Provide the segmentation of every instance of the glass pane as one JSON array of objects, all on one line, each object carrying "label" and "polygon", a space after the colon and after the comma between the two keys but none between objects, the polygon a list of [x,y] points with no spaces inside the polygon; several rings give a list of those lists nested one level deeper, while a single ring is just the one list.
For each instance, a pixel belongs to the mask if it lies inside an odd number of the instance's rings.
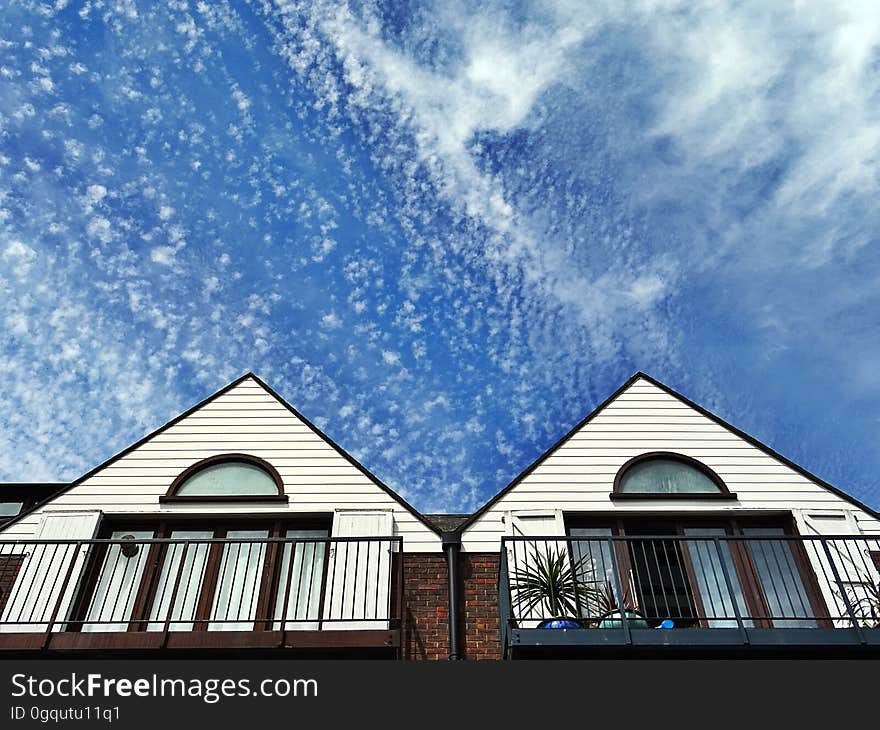
[{"label": "glass pane", "polygon": [[[136,552],[130,556],[123,553],[123,545],[117,544],[108,545],[99,575],[82,628],[83,632],[126,631],[137,595],[150,546],[142,543],[124,547],[136,547]],[[111,539],[119,539],[125,536],[132,536],[136,539],[149,539],[153,537],[153,531],[141,531],[124,530],[112,532]]]},{"label": "glass pane", "polygon": [[[161,549],[163,553],[162,566],[149,615],[150,622],[146,629],[150,631],[164,630],[166,618],[170,620],[169,630],[190,631],[194,629],[194,620],[204,578],[205,566],[211,543],[174,543],[164,545]],[[173,539],[210,539],[214,534],[212,530],[173,530],[169,537]],[[169,615],[169,609],[174,591],[175,582],[177,582],[177,592],[174,599],[174,606]],[[177,580],[178,572],[181,577]]]},{"label": "glass pane", "polygon": [[177,490],[176,494],[182,496],[264,495],[278,494],[277,486],[271,476],[261,468],[245,462],[229,462],[206,467],[187,479]]},{"label": "glass pane", "polygon": [[10,502],[0,502],[0,517],[12,517],[18,515],[24,503],[20,501],[12,501]]},{"label": "glass pane", "polygon": [[[604,527],[595,528],[571,528],[570,533],[572,538],[587,538],[582,540],[572,540],[572,556],[579,583],[585,593],[582,603],[582,618],[599,618],[614,610],[618,603],[611,543],[606,539],[612,535],[612,529]],[[621,584],[626,587],[629,581],[622,579]]]},{"label": "glass pane", "polygon": [[[769,611],[773,626],[779,628],[812,628],[817,626],[817,622],[812,617],[814,612],[812,608],[792,551],[793,546],[786,540],[766,540],[748,541],[748,546],[759,577],[762,589]],[[743,533],[748,536],[765,536],[785,535],[784,530],[780,528],[744,528]]]},{"label": "glass pane", "polygon": [[[284,630],[317,630],[319,615],[326,548],[326,542],[309,541],[308,538],[326,538],[329,534],[327,530],[287,530],[285,537],[290,538],[303,539],[303,542],[284,543],[279,574],[279,583],[275,604],[274,617],[284,619]],[[278,631],[281,627],[281,619],[274,622],[273,629]],[[291,554],[294,558],[291,566]]]},{"label": "glass pane", "polygon": [[268,530],[229,530],[226,539],[239,539],[245,542],[224,545],[208,630],[253,630],[260,590],[262,571],[266,550],[266,542],[247,542],[248,539],[268,537]]},{"label": "glass pane", "polygon": [[[705,540],[695,539],[700,536],[727,536],[725,528],[685,528],[684,532],[686,536],[695,538],[685,542],[693,570],[696,592],[702,604],[702,615],[710,628],[737,628],[736,614],[733,601],[725,579],[724,568],[726,568],[740,617],[748,616],[749,612],[745,599],[744,592],[737,572],[729,542],[723,539],[716,544],[712,539]],[[743,623],[749,627],[753,626],[753,621],[744,618]]]},{"label": "glass pane", "polygon": [[[694,625],[696,613],[693,596],[693,589],[688,579],[681,544],[675,539],[655,539],[634,539],[628,542],[629,560],[632,567],[632,578],[636,587],[637,608],[651,625],[672,620],[677,628]],[[654,526],[644,529],[645,534],[661,534],[665,532]],[[627,534],[638,535],[638,530],[627,527]]]},{"label": "glass pane", "polygon": [[719,487],[703,472],[685,463],[672,459],[656,458],[636,463],[625,472],[618,487],[621,493],[655,493],[659,494],[682,493],[719,493]]}]

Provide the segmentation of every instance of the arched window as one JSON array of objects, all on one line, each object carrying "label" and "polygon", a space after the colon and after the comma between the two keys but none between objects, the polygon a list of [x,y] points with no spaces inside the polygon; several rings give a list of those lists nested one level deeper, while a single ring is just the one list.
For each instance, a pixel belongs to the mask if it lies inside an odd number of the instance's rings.
[{"label": "arched window", "polygon": [[162,501],[286,501],[281,477],[271,464],[259,458],[244,454],[226,454],[205,459],[189,467],[175,479]]},{"label": "arched window", "polygon": [[675,497],[680,498],[734,498],[718,475],[708,467],[693,458],[678,454],[666,452],[652,452],[640,455],[626,462],[617,474],[614,484],[613,498]]}]

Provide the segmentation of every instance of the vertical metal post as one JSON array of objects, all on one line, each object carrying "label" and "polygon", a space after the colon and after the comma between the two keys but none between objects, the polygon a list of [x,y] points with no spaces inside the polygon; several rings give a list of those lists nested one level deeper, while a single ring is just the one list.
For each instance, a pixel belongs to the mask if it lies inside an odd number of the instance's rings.
[{"label": "vertical metal post", "polygon": [[395,545],[398,555],[398,577],[396,589],[397,595],[396,601],[397,609],[397,616],[395,617],[398,621],[398,625],[402,630],[403,618],[405,614],[403,603],[404,597],[404,581],[405,577],[404,560],[404,553],[403,549],[402,538],[396,538],[395,541],[389,544],[389,550],[391,550],[391,545]]},{"label": "vertical metal post", "polygon": [[186,542],[184,545],[181,557],[169,602],[169,606],[165,618],[162,644],[163,649],[167,644],[168,639],[171,617],[174,607],[181,577],[185,563],[186,554],[190,543]]},{"label": "vertical metal post", "polygon": [[59,592],[58,598],[56,600],[47,625],[42,648],[46,650],[50,641],[53,628],[67,589],[82,543],[77,542],[71,559]]},{"label": "vertical metal post", "polygon": [[626,644],[631,645],[632,639],[625,607],[625,596],[622,586],[618,561],[613,538],[609,537],[606,539],[608,543],[613,563],[614,573],[615,587],[618,593],[618,608]]},{"label": "vertical metal post", "polygon": [[511,595],[508,568],[506,538],[502,538],[501,551],[499,565],[498,594],[498,603],[500,636],[503,658],[509,658],[510,649],[508,645],[511,617]]},{"label": "vertical metal post", "polygon": [[751,643],[747,632],[737,603],[737,599],[721,547],[720,539],[716,536],[713,539],[716,549],[717,556],[721,567],[728,593],[730,597],[743,645]]},{"label": "vertical metal post", "polygon": [[[293,567],[299,542],[283,543],[280,544],[281,550],[281,558],[283,563],[285,548],[290,544],[290,552],[288,561],[287,572],[284,585],[284,592],[282,602],[282,613],[281,617],[279,646],[284,646],[284,636],[286,629]],[[299,604],[299,589],[302,583],[303,564],[305,561],[305,548],[303,548],[303,554],[301,560],[300,579],[297,590],[296,603]]]}]

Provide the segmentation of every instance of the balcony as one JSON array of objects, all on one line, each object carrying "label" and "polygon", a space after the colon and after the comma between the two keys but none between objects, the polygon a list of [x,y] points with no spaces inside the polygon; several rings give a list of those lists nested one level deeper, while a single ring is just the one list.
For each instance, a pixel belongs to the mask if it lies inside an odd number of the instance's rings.
[{"label": "balcony", "polygon": [[[758,656],[783,650],[789,654],[863,656],[880,654],[880,537],[734,536],[583,536],[504,537],[500,559],[499,606],[503,651],[507,658],[654,655]],[[569,620],[550,625],[545,623],[562,617]]]},{"label": "balcony", "polygon": [[138,539],[130,536],[120,539],[15,541],[0,542],[0,651],[74,652],[88,650],[109,653],[120,650],[148,655],[155,649],[185,654],[191,650],[280,652],[286,650],[317,656],[334,655],[395,656],[401,644],[402,539],[398,537],[328,538],[218,538]]}]

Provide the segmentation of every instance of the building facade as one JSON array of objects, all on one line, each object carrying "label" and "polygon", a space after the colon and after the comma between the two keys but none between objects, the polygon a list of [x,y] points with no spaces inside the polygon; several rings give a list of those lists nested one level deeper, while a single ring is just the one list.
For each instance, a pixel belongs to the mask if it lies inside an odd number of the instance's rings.
[{"label": "building facade", "polygon": [[654,655],[870,654],[880,647],[880,518],[870,509],[650,377],[638,373],[474,515],[421,515],[257,377],[246,375],[68,485],[43,485],[38,499],[19,483],[20,512],[0,527],[0,651],[19,655],[180,656],[315,656],[456,659]]}]

